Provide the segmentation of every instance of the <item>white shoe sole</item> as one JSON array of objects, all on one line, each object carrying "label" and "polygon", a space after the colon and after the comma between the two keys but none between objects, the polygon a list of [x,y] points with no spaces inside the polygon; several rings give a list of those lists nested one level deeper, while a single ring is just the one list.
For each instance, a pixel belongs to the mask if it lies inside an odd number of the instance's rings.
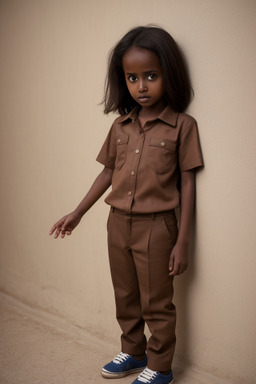
[{"label": "white shoe sole", "polygon": [[127,371],[119,373],[110,372],[106,370],[103,368],[101,373],[104,378],[111,379],[115,379],[122,378],[131,374],[143,371],[146,368],[144,367],[140,368],[136,368],[132,370]]}]

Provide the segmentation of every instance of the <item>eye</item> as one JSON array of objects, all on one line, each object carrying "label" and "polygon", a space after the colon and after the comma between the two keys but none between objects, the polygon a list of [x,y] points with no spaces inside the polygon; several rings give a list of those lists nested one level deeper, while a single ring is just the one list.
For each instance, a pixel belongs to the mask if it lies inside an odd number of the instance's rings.
[{"label": "eye", "polygon": [[148,75],[148,80],[151,81],[156,79],[157,77],[158,76],[154,73]]},{"label": "eye", "polygon": [[135,82],[137,79],[135,75],[130,75],[129,74],[128,79],[130,82]]}]

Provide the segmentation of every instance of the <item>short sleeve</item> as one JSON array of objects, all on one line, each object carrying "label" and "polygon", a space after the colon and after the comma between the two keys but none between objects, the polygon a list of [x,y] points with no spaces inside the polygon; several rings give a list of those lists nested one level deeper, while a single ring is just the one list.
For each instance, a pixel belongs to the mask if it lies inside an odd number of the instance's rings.
[{"label": "short sleeve", "polygon": [[96,159],[99,162],[105,166],[110,168],[113,169],[115,168],[116,150],[116,135],[114,129],[114,124],[113,124],[100,151]]},{"label": "short sleeve", "polygon": [[196,121],[191,118],[187,122],[183,122],[183,126],[180,133],[179,148],[179,163],[180,171],[186,171],[191,170],[195,168],[203,166],[203,159],[200,144],[198,130]]}]

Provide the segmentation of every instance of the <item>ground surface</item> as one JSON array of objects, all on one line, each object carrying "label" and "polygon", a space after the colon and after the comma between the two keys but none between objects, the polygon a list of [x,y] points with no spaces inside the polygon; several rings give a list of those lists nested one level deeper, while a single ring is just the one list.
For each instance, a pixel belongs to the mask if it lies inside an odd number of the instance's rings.
[{"label": "ground surface", "polygon": [[[109,344],[69,324],[63,319],[57,318],[42,311],[25,305],[3,293],[0,293],[0,384],[86,384],[90,383],[105,384],[130,384],[136,379],[136,374],[119,380],[107,380],[101,377],[100,371],[102,366],[110,360],[118,353],[115,346]],[[175,383],[180,384],[227,384],[221,380],[206,374],[202,374],[199,370],[190,368],[184,369],[176,363],[175,372]]]}]

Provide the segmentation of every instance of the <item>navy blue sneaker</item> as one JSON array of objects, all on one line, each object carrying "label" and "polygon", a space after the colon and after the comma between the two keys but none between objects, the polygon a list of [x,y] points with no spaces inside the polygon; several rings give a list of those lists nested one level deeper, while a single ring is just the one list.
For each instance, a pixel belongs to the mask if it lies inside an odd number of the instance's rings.
[{"label": "navy blue sneaker", "polygon": [[171,371],[169,375],[164,375],[157,371],[153,371],[147,368],[144,369],[144,370],[132,384],[158,384],[170,384],[174,382],[172,371]]},{"label": "navy blue sneaker", "polygon": [[104,378],[108,378],[112,379],[117,378],[121,378],[130,374],[142,371],[146,366],[147,364],[147,357],[142,361],[137,361],[130,355],[122,352],[116,356],[113,360],[102,368],[102,375]]}]

